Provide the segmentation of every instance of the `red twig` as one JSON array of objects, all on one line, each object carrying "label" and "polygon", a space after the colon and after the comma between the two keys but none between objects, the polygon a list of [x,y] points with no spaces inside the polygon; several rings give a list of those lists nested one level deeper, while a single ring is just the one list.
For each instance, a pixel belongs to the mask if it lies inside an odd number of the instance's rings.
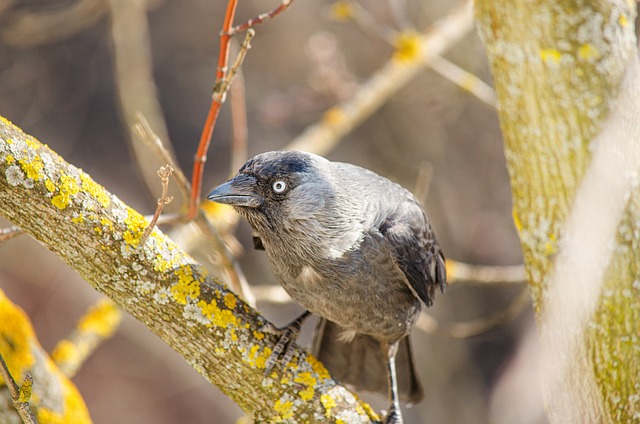
[{"label": "red twig", "polygon": [[292,4],[294,0],[282,0],[282,3],[277,7],[267,12],[261,14],[254,18],[249,20],[243,24],[233,27],[229,32],[230,35],[246,30],[254,26],[262,23],[268,20],[273,18],[284,11]]},{"label": "red twig", "polygon": [[[214,129],[222,103],[223,103],[232,80],[243,60],[254,32],[251,27],[261,23],[278,15],[289,7],[293,0],[282,0],[281,5],[270,11],[262,14],[236,27],[232,27],[238,0],[229,0],[227,7],[222,30],[220,34],[220,51],[216,73],[216,80],[212,95],[212,102],[208,113],[194,160],[194,165],[191,183],[191,193],[187,217],[190,221],[196,216],[201,194],[204,165]],[[228,65],[230,41],[233,34],[248,29],[245,40],[233,68],[229,69]]]},{"label": "red twig", "polygon": [[[196,215],[201,193],[202,179],[207,152],[223,99],[219,99],[215,96],[212,96],[212,102],[205,123],[194,160],[194,165],[191,183],[192,188],[189,209],[187,215],[188,219],[193,219]],[[222,31],[220,37],[220,50],[216,75],[216,84],[214,88],[214,92],[224,79],[227,71],[227,65],[229,57],[229,47],[231,36],[231,30],[238,0],[229,0],[226,11]]]}]

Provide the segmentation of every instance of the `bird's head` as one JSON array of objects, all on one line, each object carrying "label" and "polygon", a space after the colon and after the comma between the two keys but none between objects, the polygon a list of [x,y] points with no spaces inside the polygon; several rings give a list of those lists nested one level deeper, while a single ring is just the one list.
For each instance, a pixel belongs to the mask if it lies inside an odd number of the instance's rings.
[{"label": "bird's head", "polygon": [[254,229],[263,236],[268,232],[296,227],[301,221],[313,219],[330,203],[334,192],[334,185],[331,178],[331,162],[321,157],[308,153],[289,151],[277,151],[260,154],[251,159],[242,166],[237,175],[225,183],[215,188],[208,196],[208,200],[233,206],[240,214],[246,218]]}]

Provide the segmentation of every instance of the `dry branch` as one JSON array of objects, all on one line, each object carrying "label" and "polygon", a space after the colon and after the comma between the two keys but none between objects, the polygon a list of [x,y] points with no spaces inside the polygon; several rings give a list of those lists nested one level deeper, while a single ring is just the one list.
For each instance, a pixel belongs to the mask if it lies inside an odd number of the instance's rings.
[{"label": "dry branch", "polygon": [[473,23],[470,2],[465,2],[446,16],[440,19],[427,34],[419,37],[417,53],[413,56],[401,58],[395,55],[365,83],[361,84],[355,96],[350,100],[340,105],[335,106],[326,112],[321,122],[309,127],[299,136],[290,143],[284,149],[307,151],[322,155],[332,150],[342,137],[356,127],[375,112],[391,96],[414,77],[419,72],[427,67],[431,59],[441,54],[458,41],[473,28]]}]

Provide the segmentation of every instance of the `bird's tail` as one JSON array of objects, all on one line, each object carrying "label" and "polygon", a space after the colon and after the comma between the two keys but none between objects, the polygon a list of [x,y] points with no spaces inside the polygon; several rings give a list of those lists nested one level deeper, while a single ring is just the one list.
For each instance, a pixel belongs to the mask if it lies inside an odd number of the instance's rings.
[{"label": "bird's tail", "polygon": [[[386,369],[386,356],[383,352],[379,341],[370,336],[358,333],[352,341],[346,342],[340,340],[340,335],[344,332],[343,328],[332,322],[321,318],[315,332],[312,352],[326,367],[332,376],[342,383],[353,386],[356,391],[365,391],[388,396],[388,387]],[[401,402],[409,404],[418,403],[423,397],[423,391],[415,369],[409,337],[405,337],[400,342],[396,358],[396,368],[399,394]]]}]

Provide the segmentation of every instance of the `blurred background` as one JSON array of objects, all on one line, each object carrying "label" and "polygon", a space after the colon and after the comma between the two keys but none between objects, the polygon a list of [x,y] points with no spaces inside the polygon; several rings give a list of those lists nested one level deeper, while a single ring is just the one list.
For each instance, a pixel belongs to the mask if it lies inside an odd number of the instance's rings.
[{"label": "blurred background", "polygon": [[[127,67],[116,70],[118,33],[113,30],[126,11],[117,0],[0,0],[0,114],[41,140],[141,213],[153,214],[158,194],[149,192],[139,167],[130,146],[131,132],[117,88],[128,75]],[[423,169],[430,175],[426,208],[447,258],[478,265],[518,265],[522,260],[511,213],[509,184],[496,110],[431,69],[425,69],[384,103],[382,107],[345,137],[326,157],[367,167],[413,190]],[[393,47],[377,34],[369,34],[352,21],[339,19],[332,1],[297,1],[283,14],[259,26],[242,69],[245,84],[249,156],[284,147],[307,127],[320,120],[327,109],[348,99],[393,55]],[[407,423],[544,423],[538,377],[537,349],[532,311],[529,305],[483,334],[465,337],[414,330],[413,345],[426,395],[423,402],[405,411]],[[243,412],[186,364],[182,358],[135,320],[126,317],[116,335],[98,348],[74,379],[96,423],[235,423]],[[166,135],[185,174],[191,175],[194,154],[211,99],[219,38],[226,2],[218,0],[127,0],[146,9],[135,46],[150,55],[152,75],[146,82],[155,85],[159,115],[166,124]],[[0,244],[0,288],[31,317],[42,346],[49,351],[72,329],[79,316],[101,296],[68,267],[27,235]],[[494,315],[508,308],[525,287],[521,284],[485,285],[454,283],[428,312],[443,327]],[[409,27],[423,32],[458,5],[458,1],[412,0],[358,0],[383,36]],[[229,101],[222,108],[208,156],[203,193],[228,178],[231,172],[232,130]],[[478,35],[472,30],[442,56],[490,84],[490,75]],[[249,227],[241,221],[235,235],[245,249],[239,260],[250,285],[275,285],[264,253],[252,251]],[[300,306],[260,301],[257,308],[278,326],[287,323],[300,312]],[[241,1],[235,18],[238,24],[278,5],[278,1]],[[387,406],[385,398],[365,397],[379,408]],[[312,324],[306,326],[301,344],[309,341]],[[207,257],[207,250],[193,253]]]}]

